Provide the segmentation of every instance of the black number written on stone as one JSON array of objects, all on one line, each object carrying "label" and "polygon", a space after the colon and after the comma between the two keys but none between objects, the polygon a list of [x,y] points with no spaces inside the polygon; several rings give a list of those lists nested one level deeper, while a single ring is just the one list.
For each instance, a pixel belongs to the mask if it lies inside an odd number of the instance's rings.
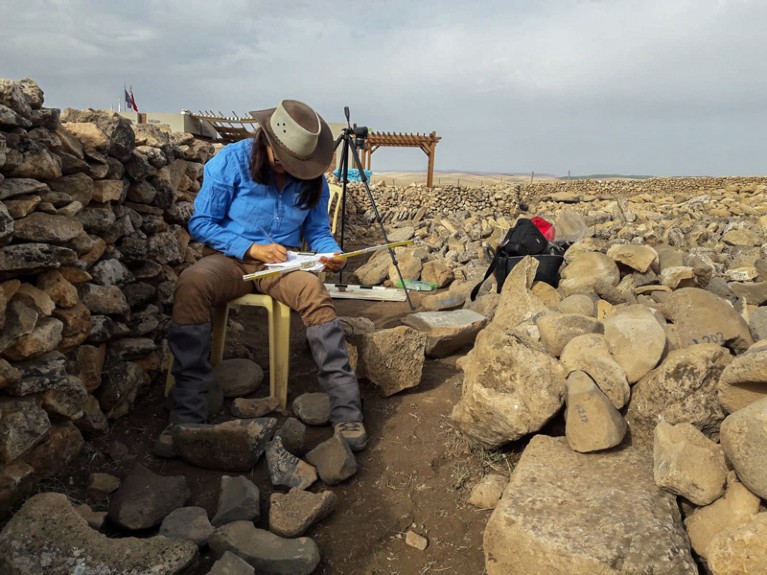
[{"label": "black number written on stone", "polygon": [[724,335],[720,332],[716,332],[716,333],[705,335],[700,338],[693,338],[692,340],[695,344],[704,343],[710,343],[721,344],[725,343]]}]

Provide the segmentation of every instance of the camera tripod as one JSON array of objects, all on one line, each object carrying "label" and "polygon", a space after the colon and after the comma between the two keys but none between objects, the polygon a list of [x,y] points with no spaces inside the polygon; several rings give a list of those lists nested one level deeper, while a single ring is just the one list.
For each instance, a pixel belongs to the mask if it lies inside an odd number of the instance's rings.
[{"label": "camera tripod", "polygon": [[[346,197],[348,180],[349,156],[353,158],[374,213],[376,220],[380,227],[385,243],[390,243],[381,217],[376,205],[360,160],[357,150],[363,148],[368,134],[368,128],[363,126],[351,125],[349,106],[344,106],[344,112],[347,123],[347,127],[343,129],[334,146],[336,150],[342,145],[341,156],[339,167],[339,178],[342,184],[341,205],[341,220],[340,247],[344,251],[344,245],[346,202]],[[415,312],[415,307],[412,302],[403,276],[399,267],[394,250],[390,246],[388,250],[393,264],[396,270],[410,308]],[[340,271],[339,277],[344,272]]]}]

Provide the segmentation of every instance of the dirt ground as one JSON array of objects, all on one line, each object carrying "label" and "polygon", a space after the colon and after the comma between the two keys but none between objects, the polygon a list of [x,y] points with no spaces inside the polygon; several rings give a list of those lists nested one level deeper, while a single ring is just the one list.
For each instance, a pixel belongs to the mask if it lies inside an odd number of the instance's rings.
[{"label": "dirt ground", "polygon": [[[455,365],[459,355],[439,360],[426,360],[419,387],[386,399],[378,396],[372,383],[361,381],[365,420],[370,439],[367,449],[357,455],[360,468],[356,475],[340,485],[329,487],[318,481],[310,490],[331,489],[339,498],[334,512],[306,533],[318,543],[323,561],[314,573],[331,575],[367,575],[480,574],[485,571],[481,537],[491,511],[477,509],[465,503],[471,486],[491,468],[508,473],[514,453],[500,454],[473,447],[450,426],[449,414],[460,396],[460,372]],[[131,414],[114,422],[108,433],[90,438],[70,474],[63,475],[51,489],[65,492],[75,501],[85,501],[84,489],[89,474],[98,471],[124,476],[136,461],[162,475],[185,475],[193,495],[187,505],[204,506],[211,518],[215,511],[222,472],[194,467],[180,460],[163,460],[151,455],[152,442],[168,421],[162,394],[164,379],[159,376],[148,394],[140,398]],[[318,391],[316,368],[306,344],[303,326],[295,313],[292,318],[289,402],[305,391]],[[379,328],[395,327],[410,310],[407,302],[335,300],[339,316],[368,316]],[[251,351],[255,360],[267,370],[268,363],[265,339],[265,317],[261,308],[241,308],[231,317],[246,328],[247,335],[238,342]],[[270,483],[266,462],[263,456],[248,477],[260,488],[262,511],[257,527],[268,528],[268,500],[274,489]],[[307,451],[333,434],[331,426],[307,428]],[[428,538],[428,547],[422,551],[405,544],[405,533],[411,530]],[[199,563],[189,575],[204,575],[216,559],[204,548]],[[128,454],[116,460],[113,456],[115,441],[128,445]],[[214,421],[230,419],[229,399]],[[264,383],[253,397],[268,396],[268,371]],[[420,293],[411,294],[416,307]]]}]

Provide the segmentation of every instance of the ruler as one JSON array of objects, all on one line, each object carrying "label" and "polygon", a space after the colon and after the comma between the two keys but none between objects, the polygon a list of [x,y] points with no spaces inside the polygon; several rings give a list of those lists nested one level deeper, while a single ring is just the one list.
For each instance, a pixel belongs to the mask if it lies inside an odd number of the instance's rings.
[{"label": "ruler", "polygon": [[405,301],[407,297],[403,289],[391,288],[380,286],[367,286],[343,284],[327,284],[326,282],[325,286],[333,299],[355,299],[385,301]]}]

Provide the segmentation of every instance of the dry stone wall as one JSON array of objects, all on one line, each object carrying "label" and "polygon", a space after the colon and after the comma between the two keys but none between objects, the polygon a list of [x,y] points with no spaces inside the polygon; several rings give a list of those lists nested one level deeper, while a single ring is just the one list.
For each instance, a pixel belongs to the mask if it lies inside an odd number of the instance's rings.
[{"label": "dry stone wall", "polygon": [[5,510],[39,480],[56,475],[80,452],[84,434],[107,430],[108,421],[126,414],[160,369],[164,319],[168,319],[177,272],[198,257],[185,226],[192,211],[192,201],[200,186],[204,164],[216,151],[212,144],[195,140],[190,134],[171,133],[152,125],[136,125],[110,111],[45,108],[42,89],[32,80],[13,81],[0,79],[0,348],[0,510]]},{"label": "dry stone wall", "polygon": [[[450,185],[431,189],[419,184],[404,186],[371,185],[371,190],[376,207],[385,223],[392,223],[449,216],[466,217],[496,217],[503,214],[512,215],[536,202],[567,204],[626,198],[650,193],[655,197],[686,195],[690,197],[703,194],[716,190],[731,192],[753,193],[758,186],[767,184],[767,177],[693,177],[600,180],[555,180],[531,183],[503,183],[471,188]],[[371,222],[375,220],[374,210],[362,184],[352,183],[349,187],[354,204],[365,219]]]}]

